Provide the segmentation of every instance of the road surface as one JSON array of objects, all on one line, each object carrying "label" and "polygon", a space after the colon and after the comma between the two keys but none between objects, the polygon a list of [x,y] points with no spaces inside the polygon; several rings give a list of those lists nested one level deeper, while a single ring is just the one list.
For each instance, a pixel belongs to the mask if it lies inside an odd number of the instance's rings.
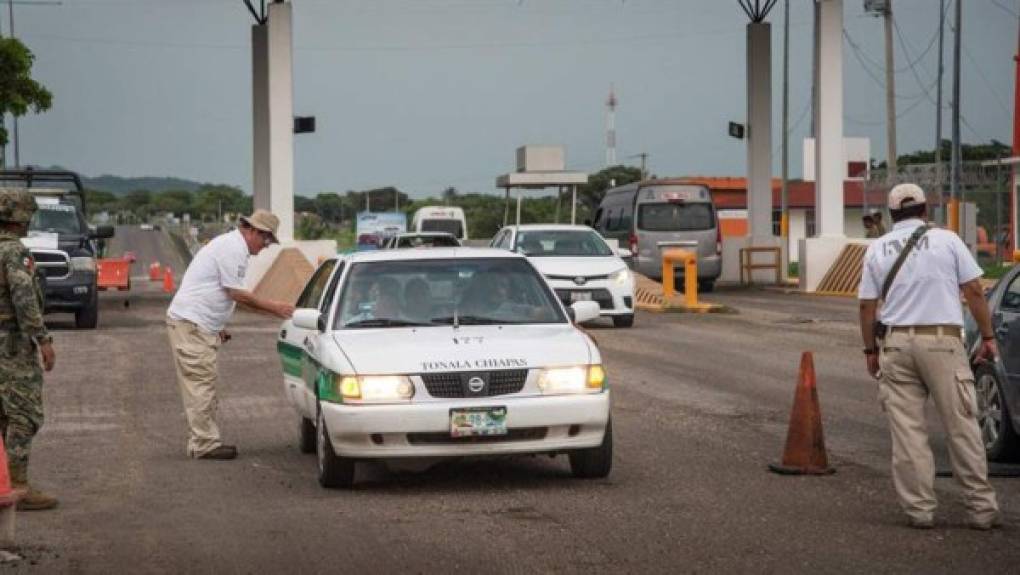
[{"label": "road surface", "polygon": [[[276,321],[248,313],[238,313],[231,328],[235,337],[221,352],[220,424],[227,440],[238,444],[241,455],[235,462],[193,461],[185,457],[185,425],[162,322],[169,297],[145,283],[129,294],[104,294],[98,331],[57,331],[58,366],[46,383],[47,420],[32,456],[32,481],[62,498],[53,512],[19,515],[19,539],[27,559],[14,568],[28,572],[251,573],[432,573],[837,571],[876,572],[1005,572],[1020,562],[1020,484],[1017,479],[995,479],[1008,526],[990,534],[963,529],[964,513],[951,479],[938,479],[941,506],[936,530],[908,530],[896,506],[888,468],[888,435],[856,341],[854,302],[765,292],[720,292],[708,298],[740,309],[733,315],[639,315],[633,330],[591,329],[604,354],[614,396],[615,466],[608,480],[572,480],[565,457],[449,462],[423,472],[393,471],[377,465],[359,469],[359,485],[352,491],[323,491],[315,481],[315,458],[297,452],[297,417],[285,402],[275,346]],[[781,455],[800,354],[814,350],[829,454],[839,473],[826,477],[781,477],[765,471]],[[157,234],[124,229],[117,238],[138,251],[141,264],[153,257],[171,259]]]}]

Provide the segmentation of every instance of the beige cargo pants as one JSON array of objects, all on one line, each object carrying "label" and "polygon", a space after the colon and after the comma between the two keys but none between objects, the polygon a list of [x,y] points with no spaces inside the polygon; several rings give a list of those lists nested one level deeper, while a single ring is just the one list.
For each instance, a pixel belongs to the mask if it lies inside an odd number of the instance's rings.
[{"label": "beige cargo pants", "polygon": [[189,457],[199,457],[221,445],[220,432],[215,420],[218,401],[216,395],[217,369],[217,353],[220,343],[218,334],[209,334],[190,321],[174,320],[167,318],[168,334],[179,386],[190,430],[187,451]]},{"label": "beige cargo pants", "polygon": [[892,474],[896,491],[903,509],[907,515],[916,520],[925,521],[932,519],[937,504],[933,486],[935,470],[925,421],[925,402],[930,395],[945,431],[953,475],[964,491],[964,502],[972,522],[989,523],[998,516],[996,495],[987,478],[987,463],[982,439],[976,418],[977,406],[973,374],[960,338],[947,328],[941,334],[920,334],[893,329],[883,343],[880,361],[882,375],[879,385],[879,400],[888,417],[892,440]]}]

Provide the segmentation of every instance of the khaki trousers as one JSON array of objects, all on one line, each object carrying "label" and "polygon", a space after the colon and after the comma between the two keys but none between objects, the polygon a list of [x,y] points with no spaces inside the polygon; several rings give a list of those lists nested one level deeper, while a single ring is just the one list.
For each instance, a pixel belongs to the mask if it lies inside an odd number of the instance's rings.
[{"label": "khaki trousers", "polygon": [[208,333],[193,323],[185,320],[167,319],[168,334],[179,386],[190,430],[187,451],[190,457],[199,457],[221,445],[220,432],[215,420],[218,401],[216,396],[217,370],[217,353],[220,343],[218,334]]},{"label": "khaki trousers", "polygon": [[974,377],[960,338],[946,335],[923,335],[893,330],[883,343],[880,361],[882,375],[879,385],[879,400],[888,417],[892,440],[892,474],[896,491],[903,509],[910,518],[923,521],[931,520],[937,503],[933,486],[935,470],[925,420],[925,402],[930,395],[945,431],[953,474],[965,493],[965,504],[972,522],[987,523],[997,518],[998,510],[995,493],[987,478],[987,463],[982,439],[976,418],[977,408]]}]

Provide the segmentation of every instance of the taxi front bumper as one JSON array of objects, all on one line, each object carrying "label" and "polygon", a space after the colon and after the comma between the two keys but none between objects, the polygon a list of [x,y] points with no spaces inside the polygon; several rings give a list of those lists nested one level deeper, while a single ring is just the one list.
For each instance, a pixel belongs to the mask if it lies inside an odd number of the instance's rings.
[{"label": "taxi front bumper", "polygon": [[[547,396],[501,396],[473,399],[391,405],[353,405],[322,402],[321,409],[334,451],[339,456],[355,458],[449,457],[509,454],[548,453],[595,447],[601,444],[609,417],[610,393],[606,391],[600,394]],[[506,406],[507,435],[493,438],[450,438],[450,409]]]}]

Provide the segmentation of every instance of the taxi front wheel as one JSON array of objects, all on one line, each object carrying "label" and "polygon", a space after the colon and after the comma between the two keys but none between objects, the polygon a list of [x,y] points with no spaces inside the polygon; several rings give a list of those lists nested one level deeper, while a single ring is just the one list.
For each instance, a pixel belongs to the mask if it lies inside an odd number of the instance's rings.
[{"label": "taxi front wheel", "polygon": [[301,417],[299,427],[299,449],[301,453],[308,454],[315,453],[317,448],[316,443],[316,430],[315,423],[306,417]]},{"label": "taxi front wheel", "polygon": [[354,460],[336,455],[328,435],[321,408],[318,410],[316,429],[316,448],[318,464],[318,480],[321,486],[327,488],[352,488],[354,483],[356,465]]},{"label": "taxi front wheel", "polygon": [[604,478],[609,475],[612,464],[612,423],[611,418],[607,423],[603,441],[599,446],[587,449],[576,450],[569,453],[569,459],[573,477],[587,479]]}]

